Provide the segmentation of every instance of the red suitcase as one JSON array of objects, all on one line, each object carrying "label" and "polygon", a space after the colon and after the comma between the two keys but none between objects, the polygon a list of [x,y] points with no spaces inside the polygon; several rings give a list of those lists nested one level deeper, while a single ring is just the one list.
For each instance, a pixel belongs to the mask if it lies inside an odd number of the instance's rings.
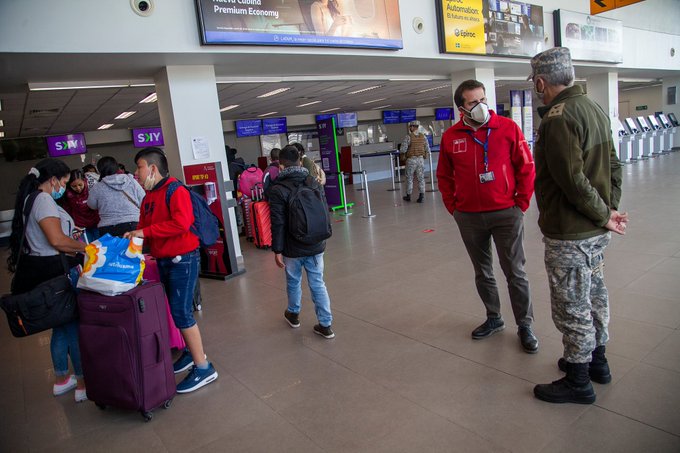
[{"label": "red suitcase", "polygon": [[78,295],[80,322],[80,347],[83,371],[89,399],[102,409],[108,405],[124,409],[139,410],[147,422],[152,419],[152,409],[162,406],[168,409],[176,392],[171,353],[168,344],[168,329],[166,317],[165,296],[162,284],[155,282],[144,284],[118,296],[107,296],[83,290]]},{"label": "red suitcase", "polygon": [[253,201],[250,207],[251,215],[250,223],[254,236],[254,244],[259,248],[268,249],[272,244],[271,223],[271,219],[269,203],[263,199],[263,193],[262,184],[258,183],[253,189]]}]

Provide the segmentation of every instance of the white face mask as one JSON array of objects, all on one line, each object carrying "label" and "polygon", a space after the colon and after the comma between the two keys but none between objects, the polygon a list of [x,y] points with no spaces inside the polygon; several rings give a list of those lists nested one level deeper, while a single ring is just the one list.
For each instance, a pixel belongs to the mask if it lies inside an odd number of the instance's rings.
[{"label": "white face mask", "polygon": [[470,111],[463,109],[468,117],[477,123],[481,125],[485,124],[489,120],[490,116],[488,105],[481,102],[474,106]]},{"label": "white face mask", "polygon": [[150,173],[146,178],[143,183],[144,188],[147,190],[152,190],[154,187],[156,183],[155,179],[155,175],[154,173]]},{"label": "white face mask", "polygon": [[544,90],[543,92],[539,92],[537,87],[537,83],[534,83],[534,87],[533,85],[534,91],[535,93],[540,100],[543,101],[544,97]]}]

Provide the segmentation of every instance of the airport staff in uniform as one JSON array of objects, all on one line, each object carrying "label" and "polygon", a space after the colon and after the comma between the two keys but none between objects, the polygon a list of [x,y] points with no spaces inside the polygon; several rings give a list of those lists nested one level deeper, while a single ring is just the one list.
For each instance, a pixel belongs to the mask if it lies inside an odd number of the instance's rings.
[{"label": "airport staff in uniform", "polygon": [[418,180],[419,196],[416,201],[421,204],[424,200],[425,187],[424,170],[424,159],[429,158],[430,150],[429,142],[426,136],[420,130],[420,121],[412,121],[408,123],[409,133],[405,136],[401,144],[400,151],[406,154],[406,164],[407,194],[402,198],[406,201],[411,201],[411,196],[413,189],[413,178],[414,172]]}]

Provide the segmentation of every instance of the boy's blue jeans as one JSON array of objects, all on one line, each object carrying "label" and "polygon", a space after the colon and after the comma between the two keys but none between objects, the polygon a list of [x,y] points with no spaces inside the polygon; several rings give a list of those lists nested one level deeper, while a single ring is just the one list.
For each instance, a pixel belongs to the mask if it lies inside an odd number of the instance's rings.
[{"label": "boy's blue jeans", "polygon": [[323,278],[324,265],[323,256],[323,252],[314,256],[291,258],[283,256],[285,267],[287,283],[288,305],[288,311],[294,313],[300,313],[301,305],[302,290],[301,285],[303,268],[306,270],[308,282],[318,321],[322,326],[326,327],[332,325],[332,316],[330,306],[330,299]]},{"label": "boy's blue jeans", "polygon": [[180,261],[176,263],[172,263],[172,258],[161,258],[157,259],[157,263],[161,282],[163,283],[167,295],[172,317],[177,328],[182,329],[193,327],[196,323],[193,313],[193,301],[194,289],[198,279],[200,264],[200,252],[197,250],[181,255]]}]

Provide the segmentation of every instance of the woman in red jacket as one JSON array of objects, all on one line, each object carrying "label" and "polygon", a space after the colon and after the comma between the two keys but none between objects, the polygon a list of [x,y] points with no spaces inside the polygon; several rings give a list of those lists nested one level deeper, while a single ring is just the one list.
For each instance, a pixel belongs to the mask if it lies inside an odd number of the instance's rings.
[{"label": "woman in red jacket", "polygon": [[99,237],[97,226],[99,221],[98,212],[88,207],[87,202],[89,194],[89,188],[83,173],[79,168],[71,171],[69,180],[65,194],[63,198],[62,206],[74,220],[77,227],[86,230],[86,236],[88,241],[93,241]]}]

